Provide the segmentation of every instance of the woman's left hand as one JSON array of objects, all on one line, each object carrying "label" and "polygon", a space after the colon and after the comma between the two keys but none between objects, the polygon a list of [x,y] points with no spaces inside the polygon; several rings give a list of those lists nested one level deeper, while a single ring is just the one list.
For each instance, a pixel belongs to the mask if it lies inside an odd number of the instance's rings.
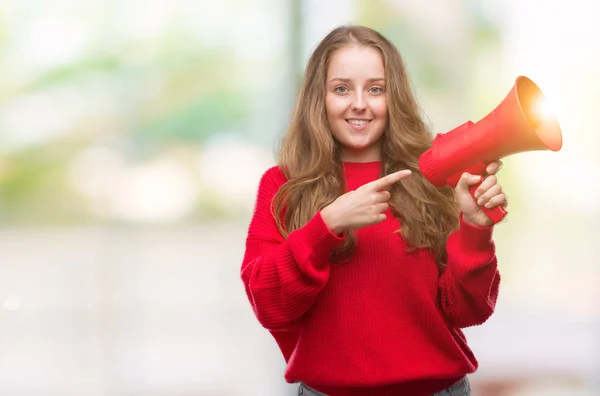
[{"label": "woman's left hand", "polygon": [[465,172],[461,177],[454,190],[454,194],[463,216],[464,221],[477,226],[490,226],[494,224],[480,207],[483,206],[490,209],[501,205],[506,207],[508,203],[506,195],[504,194],[495,174],[499,171],[502,165],[502,161],[496,161],[489,164],[486,169],[486,174],[482,183],[475,192],[475,200],[469,191],[469,187],[477,184],[483,176],[473,175]]}]

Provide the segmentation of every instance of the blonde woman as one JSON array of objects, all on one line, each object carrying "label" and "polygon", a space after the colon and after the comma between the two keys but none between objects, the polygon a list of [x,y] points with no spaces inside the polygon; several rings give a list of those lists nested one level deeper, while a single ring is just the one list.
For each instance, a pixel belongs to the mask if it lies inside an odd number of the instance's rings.
[{"label": "blonde woman", "polygon": [[248,232],[241,275],[250,304],[260,324],[272,334],[287,364],[285,381],[299,384],[298,394],[339,396],[470,395],[468,377],[479,365],[460,329],[484,323],[494,311],[500,280],[492,235],[493,224],[481,209],[508,203],[495,175],[501,163],[491,163],[474,200],[467,189],[482,177],[464,174],[455,189],[434,187],[419,173],[418,157],[431,146],[432,136],[421,118],[399,51],[381,34],[364,26],[344,26],[331,31],[311,54],[291,122],[281,146],[277,166],[266,170],[260,182],[254,214]]}]

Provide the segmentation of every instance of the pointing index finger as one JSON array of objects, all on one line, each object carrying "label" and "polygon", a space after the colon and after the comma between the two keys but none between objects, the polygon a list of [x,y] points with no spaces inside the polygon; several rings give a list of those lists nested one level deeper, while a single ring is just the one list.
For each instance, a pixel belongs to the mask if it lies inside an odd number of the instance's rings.
[{"label": "pointing index finger", "polygon": [[365,187],[378,191],[384,190],[388,188],[393,184],[411,175],[412,172],[409,170],[402,170],[390,174],[383,177],[367,184]]}]

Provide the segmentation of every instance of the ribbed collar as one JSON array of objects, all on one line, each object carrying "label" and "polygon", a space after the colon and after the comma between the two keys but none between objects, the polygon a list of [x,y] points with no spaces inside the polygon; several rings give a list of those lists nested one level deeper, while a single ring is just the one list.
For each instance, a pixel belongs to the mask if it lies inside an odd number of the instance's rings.
[{"label": "ribbed collar", "polygon": [[355,171],[368,170],[370,171],[382,169],[381,168],[382,161],[373,161],[371,162],[343,162],[343,166],[345,170],[350,171]]}]

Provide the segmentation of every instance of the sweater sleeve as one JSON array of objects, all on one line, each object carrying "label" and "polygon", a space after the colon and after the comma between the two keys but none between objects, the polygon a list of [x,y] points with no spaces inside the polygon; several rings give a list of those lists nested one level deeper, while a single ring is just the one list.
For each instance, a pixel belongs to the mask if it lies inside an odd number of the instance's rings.
[{"label": "sweater sleeve", "polygon": [[494,312],[499,291],[500,275],[497,266],[497,258],[495,252],[495,247],[492,237],[493,226],[487,227],[478,227],[465,222],[461,215],[460,228],[449,236],[447,244],[448,261],[444,272],[440,277],[439,288],[441,308],[448,322],[455,327],[462,328],[479,325],[485,322]]},{"label": "sweater sleeve", "polygon": [[262,326],[270,330],[284,330],[289,328],[311,308],[320,292],[327,283],[329,276],[329,257],[331,250],[343,240],[329,231],[319,212],[303,227],[290,233],[286,241],[279,231],[272,213],[272,200],[277,191],[285,181],[285,177],[279,168],[275,167],[267,171],[260,180],[256,204],[246,240],[246,249],[241,268],[241,276],[247,296],[257,318]]}]

